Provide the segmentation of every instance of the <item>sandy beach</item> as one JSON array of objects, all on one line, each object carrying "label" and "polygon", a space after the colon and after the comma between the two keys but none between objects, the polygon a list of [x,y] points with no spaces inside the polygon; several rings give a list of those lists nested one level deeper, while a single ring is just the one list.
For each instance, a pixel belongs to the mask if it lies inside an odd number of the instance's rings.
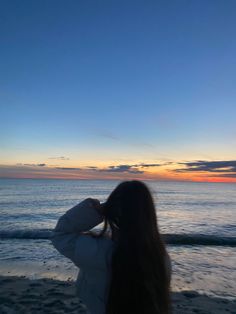
[{"label": "sandy beach", "polygon": [[[60,281],[49,279],[30,280],[24,277],[16,277],[0,276],[0,283],[1,292],[0,299],[0,314],[23,314],[27,313],[38,314],[38,313],[45,314],[61,314],[65,313],[78,314],[86,313],[86,310],[82,302],[76,297],[75,290],[75,286],[73,281]],[[221,298],[217,298],[201,295],[193,291],[183,291],[181,292],[176,292],[172,294],[173,304],[173,313],[180,314],[194,313],[205,314],[236,314],[236,300],[229,300]]]}]

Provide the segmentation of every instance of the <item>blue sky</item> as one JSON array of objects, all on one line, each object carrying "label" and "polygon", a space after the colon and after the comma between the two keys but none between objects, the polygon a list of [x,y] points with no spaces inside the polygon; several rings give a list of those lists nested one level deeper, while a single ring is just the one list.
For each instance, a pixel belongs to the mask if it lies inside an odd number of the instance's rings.
[{"label": "blue sky", "polygon": [[1,146],[5,149],[0,160],[1,165],[14,165],[18,163],[41,163],[54,156],[68,156],[68,161],[59,161],[73,166],[90,165],[110,165],[120,163],[193,160],[231,160],[235,158],[236,117],[236,90],[235,85],[236,61],[236,1],[185,0],[165,1],[78,1],[72,0],[22,1],[1,1],[0,7],[1,63],[0,79],[1,123]]}]

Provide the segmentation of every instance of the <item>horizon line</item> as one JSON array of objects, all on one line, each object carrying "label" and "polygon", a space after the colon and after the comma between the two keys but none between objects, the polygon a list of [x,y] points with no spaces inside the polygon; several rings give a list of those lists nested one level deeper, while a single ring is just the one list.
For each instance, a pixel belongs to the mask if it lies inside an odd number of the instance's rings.
[{"label": "horizon line", "polygon": [[133,178],[127,179],[126,178],[122,179],[104,178],[78,178],[51,178],[47,177],[43,178],[27,177],[22,178],[16,177],[0,177],[0,180],[26,180],[56,180],[85,181],[129,181],[133,180],[142,181],[163,182],[168,182],[185,183],[189,182],[194,183],[218,183],[235,184],[236,182],[236,181],[213,181],[193,180],[176,180],[162,179],[164,180],[158,179],[149,178],[141,179],[137,179]]}]

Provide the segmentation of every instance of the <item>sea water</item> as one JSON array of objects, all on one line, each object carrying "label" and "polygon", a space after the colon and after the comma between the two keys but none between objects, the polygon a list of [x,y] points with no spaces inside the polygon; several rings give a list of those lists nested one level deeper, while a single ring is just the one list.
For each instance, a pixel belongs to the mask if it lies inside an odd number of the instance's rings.
[{"label": "sea water", "polygon": [[[192,290],[216,296],[222,296],[230,298],[236,298],[236,184],[222,183],[166,182],[160,182],[148,181],[147,184],[152,192],[156,207],[159,227],[167,244],[167,248],[172,260],[172,290]],[[96,198],[103,202],[119,182],[111,180],[60,180],[26,179],[0,179],[0,275],[22,275],[32,278],[40,278],[45,277],[66,280],[74,280],[79,270],[67,259],[59,254],[52,246],[49,239],[57,220],[64,212],[84,199],[89,197]]]}]

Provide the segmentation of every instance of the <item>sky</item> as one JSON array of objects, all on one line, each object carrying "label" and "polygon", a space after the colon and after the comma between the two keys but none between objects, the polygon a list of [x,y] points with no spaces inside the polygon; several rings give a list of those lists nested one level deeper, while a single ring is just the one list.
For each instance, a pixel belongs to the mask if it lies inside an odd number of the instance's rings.
[{"label": "sky", "polygon": [[236,182],[236,41],[236,2],[232,0],[174,0],[170,1],[148,0],[85,0],[43,0],[39,1],[23,0],[1,0],[0,5],[0,146],[0,178],[9,178],[133,179],[201,181],[214,182]]}]

